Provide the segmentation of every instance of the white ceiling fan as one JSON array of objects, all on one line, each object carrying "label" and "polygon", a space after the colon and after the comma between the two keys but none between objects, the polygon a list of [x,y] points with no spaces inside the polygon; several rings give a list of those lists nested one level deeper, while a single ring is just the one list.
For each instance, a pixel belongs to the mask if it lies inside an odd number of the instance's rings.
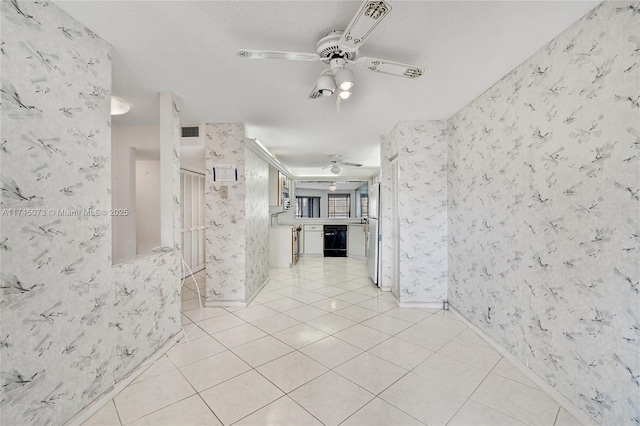
[{"label": "white ceiling fan", "polygon": [[363,64],[370,70],[374,72],[403,77],[415,80],[424,74],[424,68],[381,59],[358,56],[359,49],[379,23],[391,12],[392,8],[389,1],[365,0],[353,18],[345,31],[333,31],[317,42],[316,49],[317,53],[304,53],[240,49],[237,53],[240,57],[258,59],[280,59],[302,61],[321,61],[329,64],[330,68],[322,72],[308,98],[314,99],[324,96],[332,96],[338,88],[338,101],[349,98],[355,83],[354,73],[346,66],[352,64]]},{"label": "white ceiling fan", "polygon": [[341,171],[341,167],[361,167],[362,164],[344,161],[340,155],[333,154],[335,155],[331,155],[327,165],[321,168],[324,169],[329,169],[332,173],[338,175]]}]

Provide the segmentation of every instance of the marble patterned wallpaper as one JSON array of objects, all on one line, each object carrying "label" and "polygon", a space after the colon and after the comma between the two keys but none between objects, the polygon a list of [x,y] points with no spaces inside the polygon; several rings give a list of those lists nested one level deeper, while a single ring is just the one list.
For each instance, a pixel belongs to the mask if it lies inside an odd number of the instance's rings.
[{"label": "marble patterned wallpaper", "polygon": [[397,125],[399,181],[399,219],[400,241],[399,264],[400,288],[398,301],[402,303],[441,303],[447,299],[447,146],[448,126],[446,121],[428,121],[426,122],[402,122]]},{"label": "marble patterned wallpaper", "polygon": [[390,291],[399,300],[399,286],[393,275],[393,266],[391,260],[393,256],[393,228],[392,223],[393,213],[391,200],[392,196],[391,159],[398,155],[398,147],[397,126],[386,136],[381,138],[381,165],[379,177],[380,189],[380,211],[379,230],[381,239],[379,249],[379,260],[380,264],[379,277],[379,284],[382,289]]},{"label": "marble patterned wallpaper", "polygon": [[[207,281],[206,286],[207,302],[219,301],[245,302],[245,286],[246,250],[245,225],[245,159],[243,142],[244,136],[244,123],[232,123],[230,124],[207,124],[205,145],[206,159],[206,187],[205,194],[206,214],[205,244]],[[238,180],[229,182],[213,182],[212,168],[218,165],[234,165],[238,172]],[[228,186],[228,198],[222,198],[220,191],[222,185]]]},{"label": "marble patterned wallpaper", "polygon": [[2,104],[1,179],[0,205],[4,213],[1,217],[1,291],[0,312],[2,327],[0,335],[2,394],[0,402],[2,424],[31,425],[60,424],[113,384],[112,365],[116,317],[110,308],[115,302],[111,270],[111,217],[97,212],[110,209],[110,100],[111,72],[110,45],[50,3],[3,1],[1,5]]},{"label": "marble patterned wallpaper", "polygon": [[0,423],[15,425],[49,425],[62,424],[111,387],[179,330],[178,278],[176,253],[161,254],[112,268],[111,253],[111,172],[110,108],[111,70],[110,45],[49,2],[20,2],[4,0],[1,5],[2,105],[2,133],[0,153],[1,260],[0,340],[2,393],[0,400]]},{"label": "marble patterned wallpaper", "polygon": [[116,295],[112,310],[116,312],[117,318],[111,326],[116,329],[113,368],[115,380],[121,380],[156,351],[173,336],[181,332],[180,319],[181,298],[180,297],[181,273],[180,228],[180,164],[179,149],[181,133],[180,128],[180,118],[175,97],[172,93],[164,93],[172,101],[166,105],[160,104],[160,108],[167,107],[171,108],[170,113],[161,116],[161,121],[166,117],[170,120],[171,136],[171,190],[173,201],[173,214],[172,223],[174,251],[162,251],[116,265],[112,268]]},{"label": "marble patterned wallpaper", "polygon": [[391,200],[391,158],[397,154],[398,168],[399,272],[399,281],[394,283],[391,262],[385,260],[391,258],[393,239],[391,225],[392,216],[391,203],[383,202],[381,216],[383,283],[390,283],[391,291],[400,303],[441,303],[447,299],[447,148],[448,126],[446,121],[426,121],[421,122],[400,122],[383,140],[381,147],[381,192],[383,200]]},{"label": "marble patterned wallpaper", "polygon": [[[244,123],[206,124],[206,189],[205,193],[206,215],[206,247],[207,301],[210,305],[228,302],[245,303],[268,277],[268,230],[270,217],[268,207],[268,164],[248,148],[244,138]],[[217,165],[232,165],[237,167],[237,181],[213,181],[212,168]],[[223,198],[220,193],[222,185],[228,186],[228,198]]]},{"label": "marble patterned wallpaper", "polygon": [[601,425],[640,424],[640,197],[640,2],[604,2],[450,119],[449,166],[449,296],[451,305]]},{"label": "marble patterned wallpaper", "polygon": [[117,265],[113,267],[113,278],[115,285],[115,299],[112,305],[113,321],[108,324],[115,331],[112,362],[113,374],[116,382],[124,378],[172,337],[181,332],[180,321],[180,308],[181,304],[180,293],[180,251],[172,251],[148,256]]},{"label": "marble patterned wallpaper", "polygon": [[269,203],[269,168],[266,162],[250,149],[246,149],[245,162],[245,178],[246,188],[245,205],[247,249],[246,256],[246,300],[250,300],[253,295],[268,278],[269,274],[269,228],[270,224]]}]

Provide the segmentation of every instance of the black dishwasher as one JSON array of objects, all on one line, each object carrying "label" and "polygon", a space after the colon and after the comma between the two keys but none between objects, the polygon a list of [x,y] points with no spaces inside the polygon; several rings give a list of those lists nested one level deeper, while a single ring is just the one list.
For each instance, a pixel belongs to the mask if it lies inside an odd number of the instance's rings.
[{"label": "black dishwasher", "polygon": [[347,225],[324,225],[324,257],[347,257]]}]

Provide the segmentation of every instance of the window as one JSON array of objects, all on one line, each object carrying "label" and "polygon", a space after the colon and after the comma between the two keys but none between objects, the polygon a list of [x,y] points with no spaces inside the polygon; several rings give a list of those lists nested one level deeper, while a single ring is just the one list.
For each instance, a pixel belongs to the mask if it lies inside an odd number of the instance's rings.
[{"label": "window", "polygon": [[320,201],[321,197],[300,196],[296,196],[296,201],[295,218],[320,218]]},{"label": "window", "polygon": [[328,218],[349,218],[351,209],[350,196],[349,194],[328,194]]},{"label": "window", "polygon": [[360,195],[361,215],[362,218],[367,218],[368,216],[368,194],[366,193],[361,193]]}]

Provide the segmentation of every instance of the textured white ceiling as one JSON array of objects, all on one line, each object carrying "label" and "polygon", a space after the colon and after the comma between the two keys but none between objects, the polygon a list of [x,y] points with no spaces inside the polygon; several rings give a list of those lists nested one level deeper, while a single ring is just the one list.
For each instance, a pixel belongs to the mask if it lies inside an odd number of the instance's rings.
[{"label": "textured white ceiling", "polygon": [[354,181],[329,180],[325,181],[295,181],[296,189],[309,189],[324,190],[328,190],[329,185],[333,182],[336,186],[336,190],[347,190],[352,191],[359,187],[367,182],[364,181]]},{"label": "textured white ceiling", "polygon": [[314,52],[317,40],[333,30],[344,30],[361,1],[57,1],[67,12],[113,45],[113,94],[131,103],[133,108],[128,115],[114,118],[114,123],[132,124],[157,122],[158,91],[174,91],[182,100],[182,120],[186,123],[221,122],[246,122],[248,136],[259,140],[297,175],[331,175],[310,162],[324,161],[331,154],[340,154],[348,161],[363,163],[364,168],[344,170],[343,175],[368,175],[379,166],[379,138],[390,131],[399,120],[432,120],[447,119],[598,4],[594,1],[489,1],[394,1],[392,12],[376,29],[360,52],[360,56],[370,56],[426,67],[426,74],[416,81],[373,73],[365,69],[356,70],[356,84],[352,98],[342,104],[341,113],[336,112],[335,98],[307,99],[317,77],[326,66],[322,63],[241,59],[234,54],[239,48]]}]

